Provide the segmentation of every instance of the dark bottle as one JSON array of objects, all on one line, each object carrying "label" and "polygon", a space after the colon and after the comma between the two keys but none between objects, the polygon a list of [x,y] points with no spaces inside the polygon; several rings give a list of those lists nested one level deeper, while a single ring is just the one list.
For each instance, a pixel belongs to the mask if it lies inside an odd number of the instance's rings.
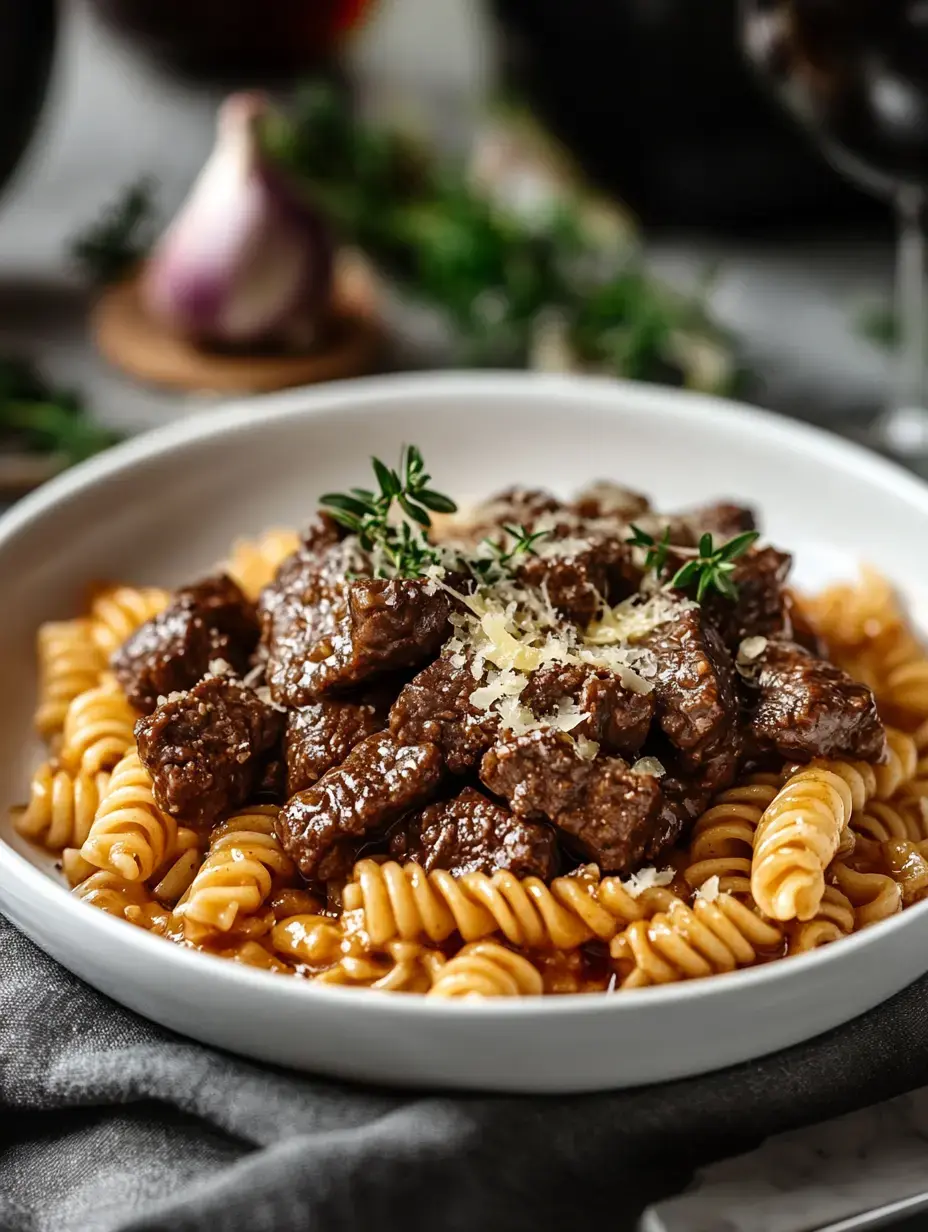
[{"label": "dark bottle", "polygon": [[0,188],[14,170],[25,149],[37,121],[45,96],[54,52],[57,17],[56,0],[0,0]]},{"label": "dark bottle", "polygon": [[928,185],[928,0],[743,0],[743,42],[750,58],[779,92],[782,100],[805,125],[809,126],[835,163],[872,189],[889,192],[901,185]]}]

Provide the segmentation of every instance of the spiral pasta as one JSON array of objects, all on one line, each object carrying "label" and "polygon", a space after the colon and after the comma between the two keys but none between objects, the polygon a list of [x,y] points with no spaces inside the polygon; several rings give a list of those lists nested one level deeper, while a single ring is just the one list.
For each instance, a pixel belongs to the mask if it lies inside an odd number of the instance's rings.
[{"label": "spiral pasta", "polygon": [[44,762],[33,777],[29,803],[24,810],[13,822],[18,833],[52,851],[59,851],[67,847],[79,847],[87,837],[97,809],[107,789],[110,775],[102,771],[93,774],[80,770],[74,775],[50,762]]},{"label": "spiral pasta", "polygon": [[535,877],[520,879],[506,871],[488,876],[477,872],[456,877],[441,869],[428,874],[419,865],[363,860],[355,866],[353,877],[343,890],[344,911],[362,913],[365,930],[375,948],[397,937],[406,940],[426,939],[437,945],[456,932],[468,943],[499,932],[512,944],[522,947],[571,949],[593,939],[607,941],[629,921],[641,919],[668,902],[672,895],[666,890],[654,887],[633,898],[617,876],[600,879],[593,865],[552,882],[550,888]]},{"label": "spiral pasta", "polygon": [[[837,886],[827,886],[815,917],[806,921],[792,921],[786,926],[787,954],[792,955],[809,951],[838,940],[854,931],[857,921],[853,904],[847,895]],[[861,892],[867,897],[868,889],[864,887]]]},{"label": "spiral pasta", "polygon": [[858,871],[840,863],[835,866],[833,873],[836,887],[847,897],[854,907],[853,927],[863,928],[890,917],[902,909],[902,888],[892,877],[883,873]]},{"label": "spiral pasta", "polygon": [[107,663],[115,651],[142,625],[162,611],[170,601],[170,592],[161,588],[117,586],[102,590],[94,598],[91,607],[91,620],[93,641]]},{"label": "spiral pasta", "polygon": [[427,995],[442,998],[478,999],[496,997],[542,995],[543,981],[540,972],[526,957],[495,942],[482,941],[465,945],[457,954],[440,968]]},{"label": "spiral pasta", "polygon": [[128,881],[146,881],[176,848],[177,823],[170,815],[161,811],[154,801],[151,779],[134,748],[114,767],[107,792],[100,804],[89,833],[81,848],[82,857],[98,868],[118,874]]},{"label": "spiral pasta", "polygon": [[891,840],[884,844],[884,853],[887,869],[901,891],[903,904],[907,906],[924,898],[928,889],[928,842],[916,843],[906,840]]},{"label": "spiral pasta", "polygon": [[651,919],[635,921],[610,943],[610,952],[623,974],[621,988],[629,988],[672,982],[686,978],[699,978],[751,965],[765,952],[773,954],[782,949],[784,935],[776,925],[765,920],[731,894],[722,893],[713,901],[698,897],[691,907],[679,899],[674,899],[665,911],[658,912]]},{"label": "spiral pasta", "polygon": [[856,790],[849,782],[850,765],[829,763],[827,767],[814,764],[792,775],[765,811],[756,829],[751,875],[751,892],[757,904],[766,915],[778,920],[811,920],[815,915],[825,891],[825,871],[836,853],[851,816],[853,804],[857,798],[866,803],[861,783]]},{"label": "spiral pasta", "polygon": [[299,536],[291,529],[277,528],[269,530],[256,539],[240,539],[234,544],[230,557],[223,567],[226,573],[235,580],[245,594],[252,600],[256,600],[261,592],[274,578],[281,563],[299,548]]},{"label": "spiral pasta", "polygon": [[145,924],[147,917],[146,910],[151,903],[146,887],[138,882],[129,881],[110,871],[98,870],[74,888],[73,895],[84,902],[119,918]]},{"label": "spiral pasta", "polygon": [[273,828],[278,811],[274,805],[257,805],[232,816],[214,831],[208,855],[174,912],[190,921],[223,932],[228,932],[240,916],[252,914],[262,908],[276,882],[294,877],[294,865],[281,848]]},{"label": "spiral pasta", "polygon": [[697,821],[693,829],[684,876],[691,889],[696,890],[713,877],[719,877],[719,889],[736,894],[749,894],[755,830],[764,812],[777,795],[778,776],[758,774],[719,795]]},{"label": "spiral pasta", "polygon": [[96,686],[105,663],[93,637],[93,623],[86,618],[67,621],[45,623],[40,627],[37,637],[37,650],[39,665],[39,699],[34,720],[35,726],[42,739],[49,740],[61,731],[71,702],[79,695]]},{"label": "spiral pasta", "polygon": [[135,743],[134,728],[137,716],[114,680],[106,680],[101,684],[78,695],[70,704],[64,723],[60,760],[65,768],[75,772],[80,769],[89,774],[112,768]]}]

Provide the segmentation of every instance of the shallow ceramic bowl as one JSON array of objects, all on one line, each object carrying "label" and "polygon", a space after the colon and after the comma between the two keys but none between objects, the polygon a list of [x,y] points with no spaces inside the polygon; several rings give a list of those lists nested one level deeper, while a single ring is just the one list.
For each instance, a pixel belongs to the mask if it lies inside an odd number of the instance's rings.
[{"label": "shallow ceramic bowl", "polygon": [[[32,643],[39,622],[78,613],[87,584],[104,578],[173,585],[209,570],[236,536],[306,519],[319,493],[363,481],[370,453],[393,458],[404,440],[419,443],[438,486],[464,499],[518,481],[568,491],[592,479],[611,476],[653,494],[663,508],[723,495],[744,498],[760,507],[771,539],[796,551],[799,583],[810,586],[852,572],[859,559],[876,563],[901,586],[924,625],[928,598],[919,588],[918,564],[928,537],[928,488],[878,458],[824,434],[741,406],[652,387],[570,378],[454,374],[377,379],[279,395],[211,412],[129,442],[49,483],[0,521],[0,589],[5,597],[0,643],[4,704],[0,711],[0,782],[11,800],[22,799],[39,750],[30,732],[36,682]],[[614,1088],[697,1074],[777,1050],[835,1027],[874,1006],[928,970],[928,902],[820,951],[730,975],[618,995],[459,1003],[308,985],[180,949],[77,902],[56,877],[52,861],[19,840],[5,821],[0,852],[0,908],[42,948],[95,987],[142,1014],[202,1041],[268,1061],[359,1079],[422,1085],[541,1092]]]}]

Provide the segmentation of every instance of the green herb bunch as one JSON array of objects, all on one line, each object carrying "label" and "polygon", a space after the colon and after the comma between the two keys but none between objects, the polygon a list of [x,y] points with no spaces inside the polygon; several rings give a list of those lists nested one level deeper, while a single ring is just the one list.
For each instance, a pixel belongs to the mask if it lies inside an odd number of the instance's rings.
[{"label": "green herb bunch", "polygon": [[737,376],[730,358],[730,340],[712,324],[699,300],[676,295],[645,272],[637,254],[624,247],[606,254],[586,233],[577,209],[568,205],[529,222],[494,205],[470,184],[465,169],[436,159],[402,132],[361,123],[339,91],[318,82],[299,92],[290,111],[271,114],[263,132],[265,150],[304,183],[345,240],[362,248],[415,297],[441,313],[456,340],[455,361],[474,366],[526,366],[531,358],[540,315],[553,314],[563,322],[569,347],[589,367],[629,377],[693,385],[729,393]]},{"label": "green herb bunch", "polygon": [[416,446],[403,447],[398,471],[391,469],[375,456],[371,460],[379,490],[351,488],[348,493],[328,493],[319,502],[334,520],[357,536],[361,547],[367,552],[383,554],[393,576],[411,578],[420,576],[429,565],[438,563],[438,553],[408,521],[391,521],[394,502],[417,527],[427,529],[431,524],[430,511],[438,513],[454,513],[458,507],[450,498],[429,488],[430,477],[425,471],[421,453]]},{"label": "green herb bunch", "polygon": [[[730,576],[735,568],[735,561],[746,553],[760,535],[755,531],[746,531],[716,548],[711,533],[702,534],[695,554],[675,571],[667,583],[669,588],[685,590],[695,587],[695,599],[700,603],[712,590],[733,601],[738,598],[738,588]],[[645,569],[653,572],[659,579],[663,575],[671,546],[669,525],[660,541],[633,524],[631,528],[633,533],[626,541],[633,546],[646,547]],[[674,546],[673,550],[676,555],[689,554],[691,550]]]},{"label": "green herb bunch", "polygon": [[30,452],[58,455],[65,466],[76,463],[112,445],[119,439],[117,434],[95,422],[86,409],[80,396],[73,391],[58,389],[42,378],[33,366],[21,360],[0,360],[0,433],[10,443],[19,445]]},{"label": "green herb bunch", "polygon": [[551,534],[546,530],[533,532],[521,524],[503,524],[502,528],[512,541],[509,547],[487,538],[482,541],[482,546],[486,555],[469,557],[462,562],[479,583],[489,584],[512,573],[518,565],[520,556],[537,556],[536,545]]},{"label": "green herb bunch", "polygon": [[88,226],[74,238],[70,246],[71,258],[95,284],[105,285],[120,278],[148,253],[156,238],[157,216],[155,205],[156,184],[153,179],[145,177],[126,187],[117,199],[107,207],[100,218]]}]

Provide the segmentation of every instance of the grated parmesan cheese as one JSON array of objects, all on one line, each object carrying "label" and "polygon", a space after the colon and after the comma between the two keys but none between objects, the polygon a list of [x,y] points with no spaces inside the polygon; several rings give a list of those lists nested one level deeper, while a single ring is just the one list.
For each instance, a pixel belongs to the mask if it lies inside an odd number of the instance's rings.
[{"label": "grated parmesan cheese", "polygon": [[673,881],[674,873],[673,868],[667,868],[659,871],[652,866],[641,869],[622,882],[623,889],[633,898],[637,898],[647,890],[669,885]]},{"label": "grated parmesan cheese", "polygon": [[718,875],[714,875],[706,880],[699,888],[696,892],[696,898],[708,902],[715,902],[718,898],[720,894],[720,880]]},{"label": "grated parmesan cheese", "polygon": [[208,668],[208,675],[213,676],[218,676],[230,674],[234,674],[234,670],[231,665],[225,660],[221,658],[209,661]]},{"label": "grated parmesan cheese", "polygon": [[639,775],[648,775],[659,778],[666,774],[665,766],[655,757],[649,757],[639,758],[630,768],[630,772]]}]

